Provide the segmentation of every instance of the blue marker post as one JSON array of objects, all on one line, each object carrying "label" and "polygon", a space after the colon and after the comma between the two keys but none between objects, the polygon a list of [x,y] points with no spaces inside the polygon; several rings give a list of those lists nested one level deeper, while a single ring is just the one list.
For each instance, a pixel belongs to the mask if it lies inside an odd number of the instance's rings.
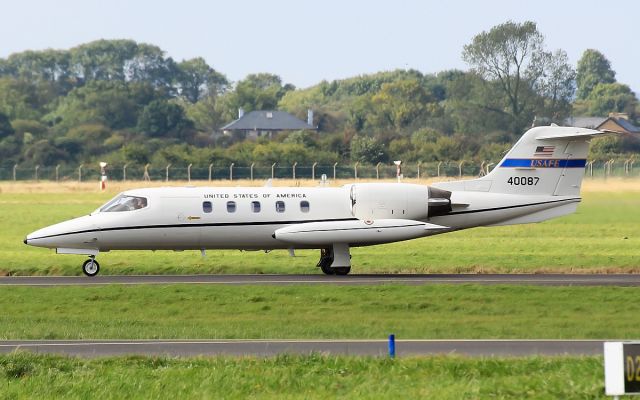
[{"label": "blue marker post", "polygon": [[390,358],[395,358],[395,336],[394,334],[390,334],[388,340],[388,346],[389,354]]}]

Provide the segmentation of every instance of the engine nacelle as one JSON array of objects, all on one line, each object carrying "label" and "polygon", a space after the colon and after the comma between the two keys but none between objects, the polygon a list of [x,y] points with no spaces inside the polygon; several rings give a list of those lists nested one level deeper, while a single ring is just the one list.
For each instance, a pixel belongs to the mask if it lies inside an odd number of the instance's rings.
[{"label": "engine nacelle", "polygon": [[352,185],[350,195],[353,215],[360,220],[397,219],[425,220],[429,217],[446,214],[451,211],[450,192],[421,185],[392,183],[365,183]]}]

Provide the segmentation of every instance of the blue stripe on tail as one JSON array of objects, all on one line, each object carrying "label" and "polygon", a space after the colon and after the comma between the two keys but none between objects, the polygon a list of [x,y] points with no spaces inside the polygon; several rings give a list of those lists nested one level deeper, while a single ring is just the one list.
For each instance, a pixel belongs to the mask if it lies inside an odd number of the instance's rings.
[{"label": "blue stripe on tail", "polygon": [[511,159],[505,159],[499,167],[524,168],[584,168],[586,164],[586,159]]}]

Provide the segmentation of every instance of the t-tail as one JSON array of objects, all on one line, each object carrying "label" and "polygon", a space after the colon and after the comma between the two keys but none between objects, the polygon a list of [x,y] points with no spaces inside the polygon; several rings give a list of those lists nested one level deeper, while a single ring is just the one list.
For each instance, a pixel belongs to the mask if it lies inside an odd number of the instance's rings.
[{"label": "t-tail", "polygon": [[579,196],[581,186],[585,171],[590,139],[611,134],[611,132],[603,132],[584,128],[549,126],[533,127],[527,131],[490,173],[483,177],[471,180],[452,183],[453,185],[443,184],[444,187],[455,190],[524,195],[569,196]]}]

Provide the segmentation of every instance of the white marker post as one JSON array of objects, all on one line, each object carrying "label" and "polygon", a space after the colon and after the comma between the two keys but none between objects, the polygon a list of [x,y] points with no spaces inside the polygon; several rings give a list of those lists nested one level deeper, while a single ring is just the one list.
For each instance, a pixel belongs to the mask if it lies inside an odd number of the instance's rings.
[{"label": "white marker post", "polygon": [[402,161],[398,160],[399,161],[394,161],[395,166],[396,164],[397,170],[397,177],[398,183],[400,183],[403,177],[402,173],[401,166]]},{"label": "white marker post", "polygon": [[604,342],[604,349],[605,389],[605,394],[609,396],[614,396],[614,399],[618,399],[622,395],[640,395],[640,342]]},{"label": "white marker post", "polygon": [[99,163],[101,175],[100,186],[101,191],[105,191],[106,189],[106,183],[107,179],[106,170],[106,166],[109,165],[105,162],[101,162]]}]

